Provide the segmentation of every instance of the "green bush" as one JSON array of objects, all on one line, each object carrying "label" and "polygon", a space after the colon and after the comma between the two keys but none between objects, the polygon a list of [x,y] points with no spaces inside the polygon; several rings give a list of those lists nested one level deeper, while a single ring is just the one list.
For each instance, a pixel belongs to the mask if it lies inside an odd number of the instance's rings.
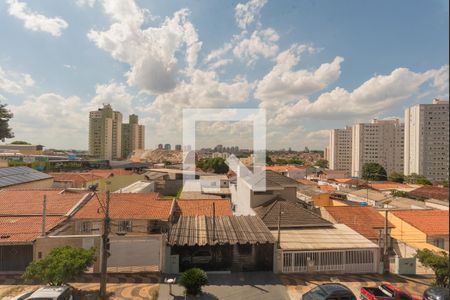
[{"label": "green bush", "polygon": [[188,270],[183,273],[182,274],[179,281],[179,284],[185,288],[188,295],[196,295],[200,294],[202,290],[201,291],[202,286],[207,285],[208,283],[207,274],[202,270],[198,268],[193,268]]}]

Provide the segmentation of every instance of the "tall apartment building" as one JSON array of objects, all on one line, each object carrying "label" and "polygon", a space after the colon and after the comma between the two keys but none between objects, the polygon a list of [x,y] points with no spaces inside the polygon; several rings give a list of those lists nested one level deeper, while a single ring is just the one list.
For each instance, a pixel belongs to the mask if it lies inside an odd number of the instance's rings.
[{"label": "tall apartment building", "polygon": [[134,114],[129,116],[129,124],[122,124],[122,157],[125,158],[129,156],[134,150],[144,149],[145,145],[145,125],[138,125],[138,116]]},{"label": "tall apartment building", "polygon": [[330,130],[330,137],[328,151],[329,168],[332,170],[339,170],[351,172],[352,162],[352,128],[348,126],[343,129],[334,129]]},{"label": "tall apartment building", "polygon": [[138,124],[138,117],[134,115],[129,116],[130,124],[122,124],[122,114],[119,112],[112,109],[111,105],[107,104],[95,111],[91,111],[89,114],[89,152],[91,156],[102,159],[112,160],[126,158],[130,152],[136,149],[144,149],[145,142],[144,135],[145,133],[144,126]]},{"label": "tall apartment building", "polygon": [[405,144],[404,155],[405,159],[404,170],[404,175],[409,175],[415,173],[422,175],[433,181],[441,181],[448,180],[449,176],[449,102],[436,99],[430,104],[419,104],[406,109],[405,112]]},{"label": "tall apartment building", "polygon": [[351,172],[353,176],[361,177],[362,166],[366,163],[374,162],[378,163],[384,167],[388,175],[393,172],[397,172],[402,173],[404,166],[404,124],[398,119],[381,120],[375,119],[370,123],[362,123],[354,124],[352,128],[352,167]]},{"label": "tall apartment building", "polygon": [[89,115],[89,151],[90,155],[99,158],[111,160],[112,159],[120,159],[122,147],[121,143],[122,121],[122,114],[112,109],[111,105],[107,104],[95,111],[91,111]]}]

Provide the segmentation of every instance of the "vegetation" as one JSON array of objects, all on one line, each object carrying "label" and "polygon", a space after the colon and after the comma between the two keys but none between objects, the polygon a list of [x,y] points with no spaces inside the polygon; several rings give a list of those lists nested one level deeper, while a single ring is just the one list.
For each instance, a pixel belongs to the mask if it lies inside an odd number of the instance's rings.
[{"label": "vegetation", "polygon": [[19,140],[11,142],[11,144],[20,145],[30,145],[32,144],[25,141],[22,141]]},{"label": "vegetation", "polygon": [[95,248],[87,249],[79,248],[75,248],[68,246],[53,249],[46,257],[32,262],[26,269],[22,277],[27,280],[37,279],[49,285],[56,286],[66,284],[82,274],[84,272],[95,262]]},{"label": "vegetation", "polygon": [[408,193],[404,191],[392,190],[390,194],[395,197],[400,197],[414,199],[416,198],[411,197]]},{"label": "vegetation", "polygon": [[13,114],[6,108],[7,104],[1,104],[0,102],[0,140],[4,142],[6,138],[13,138],[14,136],[12,130],[9,126],[9,121],[13,116]]},{"label": "vegetation", "polygon": [[302,165],[305,163],[301,160],[296,158],[287,159],[281,158],[279,158],[275,160],[275,162],[274,164],[271,160],[272,163],[267,165],[275,165],[273,164],[280,165],[290,165],[288,164],[295,165]]},{"label": "vegetation", "polygon": [[200,160],[197,164],[197,166],[201,169],[206,172],[213,172],[219,174],[224,174],[228,172],[229,168],[224,159],[220,157],[215,157],[217,158],[209,158]]},{"label": "vegetation", "polygon": [[387,174],[385,169],[380,164],[376,163],[367,163],[363,165],[362,170],[362,175],[361,177],[366,180],[379,181],[383,181],[387,179]]},{"label": "vegetation", "polygon": [[266,165],[269,166],[275,165],[274,164],[274,163],[269,155],[266,155]]},{"label": "vegetation", "polygon": [[403,183],[405,179],[405,176],[402,174],[394,171],[394,172],[391,173],[388,178],[389,181],[400,183]]},{"label": "vegetation", "polygon": [[321,168],[328,168],[328,161],[324,159],[320,159],[316,161],[315,164],[317,166]]},{"label": "vegetation", "polygon": [[405,182],[408,183],[413,184],[432,185],[432,182],[425,177],[426,176],[419,175],[415,173],[413,173],[405,177]]},{"label": "vegetation", "polygon": [[423,266],[431,268],[435,274],[435,280],[433,284],[440,287],[445,287],[445,288],[449,287],[449,259],[447,253],[443,251],[439,253],[432,252],[431,250],[425,249],[423,250],[418,250],[416,256],[419,261]]},{"label": "vegetation", "polygon": [[183,273],[182,274],[178,283],[186,289],[186,294],[191,295],[196,295],[200,294],[202,290],[202,286],[206,285],[208,284],[208,280],[207,275],[204,271],[198,268],[193,268],[188,270]]}]

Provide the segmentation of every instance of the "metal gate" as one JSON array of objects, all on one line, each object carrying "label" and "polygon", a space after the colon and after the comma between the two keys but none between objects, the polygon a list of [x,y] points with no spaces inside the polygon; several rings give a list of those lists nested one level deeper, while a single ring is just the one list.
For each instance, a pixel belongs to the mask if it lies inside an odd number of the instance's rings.
[{"label": "metal gate", "polygon": [[112,271],[158,271],[160,268],[160,261],[161,239],[160,235],[153,237],[128,237],[121,239],[111,239],[110,244],[110,251],[111,255],[108,259],[108,269]]},{"label": "metal gate", "polygon": [[4,246],[0,246],[0,272],[5,271],[24,271],[28,264],[32,262],[33,258],[33,245],[6,245]]},{"label": "metal gate", "polygon": [[282,267],[283,273],[325,272],[362,273],[369,273],[376,272],[376,263],[375,250],[331,250],[327,251],[295,251],[283,252],[282,259]]}]

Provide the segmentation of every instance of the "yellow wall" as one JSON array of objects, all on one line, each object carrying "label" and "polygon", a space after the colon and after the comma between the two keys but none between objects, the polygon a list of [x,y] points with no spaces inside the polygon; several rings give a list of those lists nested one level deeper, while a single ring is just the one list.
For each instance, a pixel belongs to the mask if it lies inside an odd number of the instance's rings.
[{"label": "yellow wall", "polygon": [[324,193],[322,194],[316,195],[312,197],[313,202],[316,207],[330,206],[333,205],[328,193]]},{"label": "yellow wall", "polygon": [[332,201],[332,206],[347,206],[349,205],[343,202],[338,200],[333,200],[332,198],[331,203]]}]

